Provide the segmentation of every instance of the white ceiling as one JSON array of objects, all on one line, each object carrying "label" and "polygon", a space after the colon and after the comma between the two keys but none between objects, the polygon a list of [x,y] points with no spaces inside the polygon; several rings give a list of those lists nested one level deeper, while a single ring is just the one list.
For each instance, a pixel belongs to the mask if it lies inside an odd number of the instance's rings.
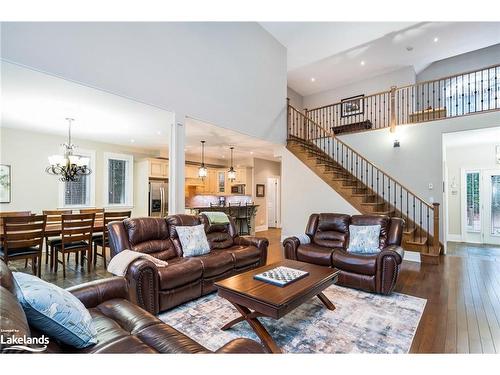
[{"label": "white ceiling", "polygon": [[276,152],[281,146],[227,129],[216,126],[196,119],[188,118],[186,122],[186,157],[190,160],[200,161],[201,157],[201,146],[200,141],[205,139],[205,153],[208,158],[213,159],[212,162],[224,165],[229,165],[230,161],[230,147],[234,145],[234,166],[253,166],[253,158],[259,158],[274,161],[279,161],[279,158],[275,157]]},{"label": "white ceiling", "polygon": [[[66,117],[74,117],[75,121],[72,130],[74,138],[133,147],[141,150],[168,151],[169,138],[168,127],[173,120],[173,113],[132,100],[3,61],[1,61],[1,126],[37,132],[66,136],[68,129]],[[235,145],[235,165],[252,165],[252,157],[274,160],[274,150],[276,145],[198,120],[188,119],[186,123],[186,139],[185,146],[187,159],[197,161],[200,157],[200,145],[199,141],[203,139],[207,141],[206,156],[215,163],[225,164],[229,157],[229,145]]]},{"label": "white ceiling", "polygon": [[168,126],[173,121],[172,113],[164,110],[49,75],[2,61],[1,66],[2,79],[1,86],[2,116],[2,127],[18,128],[31,131],[62,135],[66,135],[68,130],[67,116],[75,119],[72,129],[73,136],[80,139],[145,148],[161,148],[168,144]]},{"label": "white ceiling", "polygon": [[447,133],[443,134],[443,139],[445,147],[459,147],[476,145],[496,143],[496,144],[500,145],[500,125],[499,127],[495,127],[480,129],[459,132]]},{"label": "white ceiling", "polygon": [[[328,90],[399,69],[406,66],[413,66],[417,73],[435,61],[500,43],[500,22],[437,22],[413,23],[344,23],[340,22],[324,23],[288,23],[263,23],[262,25],[283,44],[287,47],[289,60],[288,69],[288,86],[304,96]],[[412,51],[407,50],[408,46],[413,47]],[[439,38],[436,43],[433,38]],[[315,82],[310,81],[314,76]]]}]

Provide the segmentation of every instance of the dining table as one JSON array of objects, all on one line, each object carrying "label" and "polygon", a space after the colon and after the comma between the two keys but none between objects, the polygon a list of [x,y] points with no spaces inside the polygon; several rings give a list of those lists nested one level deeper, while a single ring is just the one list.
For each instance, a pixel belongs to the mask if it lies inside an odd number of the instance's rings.
[{"label": "dining table", "polygon": [[[50,224],[46,224],[44,237],[54,237],[61,236],[62,230],[62,224],[60,223],[48,223]],[[93,228],[93,233],[99,233],[103,231],[104,229],[104,224],[103,220],[95,220]],[[4,241],[3,240],[4,236],[4,229],[2,225],[0,228],[0,240]]]}]

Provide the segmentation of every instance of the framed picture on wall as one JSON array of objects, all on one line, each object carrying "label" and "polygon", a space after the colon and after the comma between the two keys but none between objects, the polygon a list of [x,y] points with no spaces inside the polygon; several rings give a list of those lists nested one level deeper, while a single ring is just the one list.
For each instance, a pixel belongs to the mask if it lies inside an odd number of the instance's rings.
[{"label": "framed picture on wall", "polygon": [[11,201],[11,166],[9,165],[0,164],[0,203],[10,203]]},{"label": "framed picture on wall", "polygon": [[265,185],[263,184],[256,184],[256,196],[259,197],[265,197]]},{"label": "framed picture on wall", "polygon": [[364,108],[364,95],[360,95],[352,97],[346,98],[341,100],[341,117],[346,117],[363,114]]}]

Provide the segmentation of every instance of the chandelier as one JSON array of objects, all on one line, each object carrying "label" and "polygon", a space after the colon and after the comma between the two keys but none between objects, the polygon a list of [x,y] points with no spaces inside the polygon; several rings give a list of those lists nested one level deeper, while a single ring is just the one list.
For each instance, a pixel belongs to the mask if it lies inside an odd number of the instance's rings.
[{"label": "chandelier", "polygon": [[205,142],[203,139],[201,142],[202,149],[201,156],[201,164],[198,170],[198,176],[203,179],[207,176],[207,169],[204,162],[204,152]]},{"label": "chandelier", "polygon": [[231,182],[235,180],[236,178],[236,172],[233,167],[233,153],[234,147],[230,147],[230,159],[231,157],[230,164],[230,168],[228,171],[228,178]]},{"label": "chandelier", "polygon": [[77,155],[72,155],[77,146],[71,143],[71,127],[74,120],[73,118],[65,118],[68,122],[68,142],[61,145],[64,150],[63,155],[53,155],[48,157],[50,166],[46,167],[46,172],[52,175],[60,176],[60,180],[64,182],[75,181],[79,180],[80,176],[89,175],[92,171],[88,168],[89,158],[85,157],[81,157]]}]

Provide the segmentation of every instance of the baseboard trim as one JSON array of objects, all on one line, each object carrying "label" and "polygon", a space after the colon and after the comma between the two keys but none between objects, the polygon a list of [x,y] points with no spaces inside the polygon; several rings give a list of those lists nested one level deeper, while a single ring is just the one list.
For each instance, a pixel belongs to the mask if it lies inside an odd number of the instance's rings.
[{"label": "baseboard trim", "polygon": [[256,232],[266,231],[268,230],[268,226],[266,225],[259,225],[261,226],[256,226],[255,231]]},{"label": "baseboard trim", "polygon": [[421,263],[420,252],[408,251],[405,250],[403,259],[407,261]]},{"label": "baseboard trim", "polygon": [[447,241],[454,242],[463,242],[462,236],[458,234],[448,234],[447,237]]}]

